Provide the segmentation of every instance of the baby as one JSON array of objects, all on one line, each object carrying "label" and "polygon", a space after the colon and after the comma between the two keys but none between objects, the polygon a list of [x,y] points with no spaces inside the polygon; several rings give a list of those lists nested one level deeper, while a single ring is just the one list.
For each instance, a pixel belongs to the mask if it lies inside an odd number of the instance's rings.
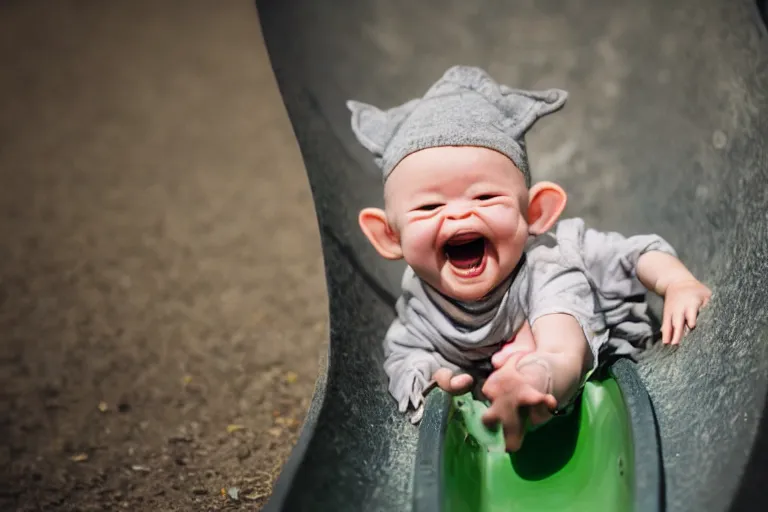
[{"label": "baby", "polygon": [[619,353],[629,353],[652,337],[644,296],[649,289],[665,298],[662,328],[663,343],[678,344],[687,328],[694,329],[699,310],[707,303],[712,293],[685,268],[667,242],[654,235],[628,237],[587,229],[581,219],[558,220],[566,204],[566,193],[554,183],[540,182],[532,186],[523,136],[540,117],[561,109],[568,94],[562,90],[522,91],[498,84],[480,68],[457,66],[448,70],[422,97],[386,111],[350,100],[353,130],[360,143],[372,152],[383,174],[385,209],[367,208],[359,213],[359,226],[380,255],[390,260],[405,259],[407,265],[396,307],[397,315],[385,337],[385,370],[389,378],[389,389],[403,413],[412,408],[411,420],[418,423],[423,412],[424,395],[434,383],[451,394],[468,392],[482,373],[490,373],[481,391],[492,402],[483,419],[489,427],[501,423],[509,451],[521,447],[526,418],[535,426],[569,407],[609,345]]}]

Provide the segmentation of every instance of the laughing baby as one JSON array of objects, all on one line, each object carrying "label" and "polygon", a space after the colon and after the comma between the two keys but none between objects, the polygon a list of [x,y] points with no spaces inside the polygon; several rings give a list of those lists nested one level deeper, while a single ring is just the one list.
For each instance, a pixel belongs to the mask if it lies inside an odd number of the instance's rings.
[{"label": "laughing baby", "polygon": [[653,337],[644,295],[650,290],[664,297],[662,342],[676,344],[696,323],[698,312],[709,300],[712,292],[688,271],[669,244],[657,235],[625,236],[588,229],[580,218],[558,220],[566,205],[566,194],[560,186],[546,181],[532,184],[524,137],[538,119],[562,108],[568,95],[563,90],[528,91],[497,84],[486,72],[476,67],[454,66],[421,97],[386,111],[357,101],[348,101],[355,136],[373,154],[384,179],[384,209],[366,208],[358,214],[361,229],[382,258],[407,262],[394,320],[384,338],[385,364],[390,393],[415,424],[422,417],[425,393],[434,383],[451,394],[463,393],[482,382],[481,392],[491,403],[482,420],[489,426],[501,424],[509,451],[520,448],[527,424],[543,424],[554,414],[567,411],[590,374],[598,367],[607,346],[619,353],[633,353]]}]

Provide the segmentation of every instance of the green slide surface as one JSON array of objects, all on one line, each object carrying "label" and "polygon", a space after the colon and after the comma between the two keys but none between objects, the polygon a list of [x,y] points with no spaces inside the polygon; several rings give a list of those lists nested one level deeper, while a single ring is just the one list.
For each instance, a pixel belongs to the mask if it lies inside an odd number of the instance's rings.
[{"label": "green slide surface", "polygon": [[453,399],[445,439],[443,460],[444,496],[443,508],[449,512],[580,511],[609,511],[620,512],[632,510],[633,497],[634,467],[631,425],[620,388],[613,378],[600,381],[588,381],[574,411],[569,415],[554,418],[545,425],[527,434],[521,451],[511,454],[506,453],[501,430],[491,431],[482,424],[481,417],[487,406],[468,394]]}]

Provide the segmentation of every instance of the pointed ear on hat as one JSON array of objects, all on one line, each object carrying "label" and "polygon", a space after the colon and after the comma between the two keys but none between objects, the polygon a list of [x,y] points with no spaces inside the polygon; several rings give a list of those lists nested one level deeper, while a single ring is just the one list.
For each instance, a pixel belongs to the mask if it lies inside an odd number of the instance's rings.
[{"label": "pointed ear on hat", "polygon": [[383,111],[372,105],[352,100],[347,101],[347,106],[352,114],[351,124],[353,132],[361,144],[378,158],[381,157],[389,142],[400,125],[413,110],[421,99],[413,99],[405,104]]},{"label": "pointed ear on hat", "polygon": [[502,97],[499,107],[503,109],[507,115],[506,128],[507,133],[516,139],[522,139],[524,135],[535,123],[539,118],[555,112],[563,107],[569,94],[565,91],[558,89],[551,89],[539,91],[531,91],[516,89],[501,85],[500,89]]}]

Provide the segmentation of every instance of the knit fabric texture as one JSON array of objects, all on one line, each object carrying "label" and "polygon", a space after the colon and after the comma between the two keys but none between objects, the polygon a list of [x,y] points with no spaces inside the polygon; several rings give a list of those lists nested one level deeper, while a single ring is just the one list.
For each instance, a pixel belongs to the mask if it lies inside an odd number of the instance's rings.
[{"label": "knit fabric texture", "polygon": [[569,93],[559,89],[532,91],[514,89],[498,83],[480,68],[467,66],[453,66],[421,97],[387,110],[381,110],[374,106],[351,100],[346,103],[352,114],[351,123],[352,129],[359,142],[372,153],[385,181],[401,160],[410,154],[423,149],[444,146],[473,146],[489,148],[508,156],[524,175],[528,187],[532,184],[525,144],[525,135],[538,119],[562,108]]}]

